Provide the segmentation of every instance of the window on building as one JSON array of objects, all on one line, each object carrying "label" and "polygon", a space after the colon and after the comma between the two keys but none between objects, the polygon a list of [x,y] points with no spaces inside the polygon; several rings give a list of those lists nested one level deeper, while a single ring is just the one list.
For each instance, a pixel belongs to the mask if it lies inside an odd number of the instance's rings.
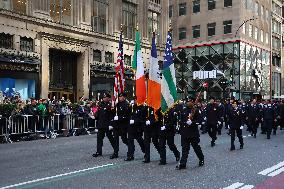
[{"label": "window on building", "polygon": [[156,4],[161,4],[161,0],[149,0],[152,2]]},{"label": "window on building", "polygon": [[247,23],[243,24],[242,29],[243,27],[243,34],[246,34],[246,24]]},{"label": "window on building", "polygon": [[182,3],[180,4],[179,5],[179,16],[186,15],[186,3]]},{"label": "window on building", "polygon": [[2,33],[0,33],[0,48],[11,49],[13,49],[13,35]]},{"label": "window on building", "polygon": [[54,22],[58,22],[66,24],[71,25],[71,15],[72,9],[71,4],[71,0],[50,0],[50,15],[52,19]]},{"label": "window on building", "polygon": [[10,11],[12,9],[10,8],[13,7],[13,11],[21,14],[26,14],[27,12],[27,0],[10,0],[10,2],[6,0],[7,3],[5,4],[10,4],[12,3],[12,7],[11,4],[9,7]]},{"label": "window on building", "polygon": [[170,19],[173,15],[173,6],[171,4],[169,7],[169,17]]},{"label": "window on building", "polygon": [[259,3],[257,1],[255,4],[255,11],[256,15],[259,15]]},{"label": "window on building", "polygon": [[260,13],[261,17],[265,18],[264,15],[264,6],[262,4],[260,11]]},{"label": "window on building", "polygon": [[282,15],[282,10],[281,5],[280,7],[277,3],[273,2],[272,3],[272,11],[277,14],[280,15]]},{"label": "window on building", "polygon": [[253,35],[253,27],[250,23],[249,26],[249,37],[251,37],[252,39]]},{"label": "window on building", "polygon": [[263,44],[264,41],[264,31],[262,30],[260,30],[260,39]]},{"label": "window on building", "polygon": [[266,40],[266,44],[269,44],[269,35],[270,34],[266,33],[265,40]]},{"label": "window on building", "polygon": [[193,13],[197,13],[200,12],[200,0],[194,0],[193,3]]},{"label": "window on building", "polygon": [[266,19],[269,23],[270,14],[269,16],[269,12],[266,8]]},{"label": "window on building", "polygon": [[224,34],[227,34],[232,33],[232,20],[227,20],[229,21],[225,21],[223,22],[224,30]]},{"label": "window on building", "polygon": [[200,25],[195,25],[197,26],[193,26],[192,29],[193,38],[199,38],[200,36]]},{"label": "window on building", "polygon": [[231,7],[232,5],[232,0],[224,0],[224,7]]},{"label": "window on building", "polygon": [[186,38],[186,29],[184,26],[183,28],[179,28],[179,40],[187,39]]},{"label": "window on building", "polygon": [[[159,25],[160,15],[157,13],[152,11],[148,11],[148,38],[151,42],[152,36],[153,38],[153,33],[154,31],[157,32],[159,31]],[[158,39],[157,41],[159,41]]]},{"label": "window on building", "polygon": [[214,10],[216,7],[216,0],[208,0],[208,10]]},{"label": "window on building", "polygon": [[101,33],[105,33],[107,32],[108,20],[108,10],[109,4],[108,0],[93,0],[92,3],[92,27],[93,31]]},{"label": "window on building", "polygon": [[105,62],[108,63],[114,63],[114,57],[112,52],[105,52]]},{"label": "window on building", "polygon": [[93,53],[93,61],[100,62],[102,62],[102,54],[100,50],[94,50]]},{"label": "window on building", "polygon": [[215,31],[216,23],[210,23],[207,25],[208,31],[208,36],[214,36],[215,35]]},{"label": "window on building", "polygon": [[135,4],[125,1],[123,1],[122,6],[122,22],[124,26],[123,29],[123,33],[126,38],[134,40],[135,38],[135,34],[137,22],[137,7]]},{"label": "window on building", "polygon": [[131,56],[127,55],[124,55],[124,61],[125,65],[130,66],[131,64]]},{"label": "window on building", "polygon": [[31,38],[24,37],[20,37],[20,50],[22,51],[33,52],[33,39]]},{"label": "window on building", "polygon": [[258,39],[258,28],[256,26],[254,29],[254,37],[257,41]]}]

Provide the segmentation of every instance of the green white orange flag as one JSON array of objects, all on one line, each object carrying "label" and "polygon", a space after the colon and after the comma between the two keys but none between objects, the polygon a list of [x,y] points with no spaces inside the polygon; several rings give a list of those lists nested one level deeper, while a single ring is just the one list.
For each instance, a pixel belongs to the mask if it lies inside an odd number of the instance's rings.
[{"label": "green white orange flag", "polygon": [[140,36],[139,31],[136,31],[136,41],[135,48],[132,65],[132,69],[135,70],[136,70],[136,90],[137,104],[142,104],[146,102],[146,87],[144,69],[144,65],[142,55],[141,44],[140,40]]},{"label": "green white orange flag", "polygon": [[148,91],[148,99],[147,97],[148,106],[152,107],[155,111],[156,112],[161,106],[161,95],[160,72],[158,62],[156,45],[155,41],[155,35],[153,35],[152,42],[151,55],[149,69]]}]

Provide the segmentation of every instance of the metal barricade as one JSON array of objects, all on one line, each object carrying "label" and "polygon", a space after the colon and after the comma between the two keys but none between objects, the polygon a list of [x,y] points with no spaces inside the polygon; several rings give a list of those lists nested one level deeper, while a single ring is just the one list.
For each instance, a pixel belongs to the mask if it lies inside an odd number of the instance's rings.
[{"label": "metal barricade", "polygon": [[4,117],[3,118],[1,114],[0,116],[0,138],[2,138],[4,142],[9,143],[11,143],[12,142],[9,137],[9,118]]}]

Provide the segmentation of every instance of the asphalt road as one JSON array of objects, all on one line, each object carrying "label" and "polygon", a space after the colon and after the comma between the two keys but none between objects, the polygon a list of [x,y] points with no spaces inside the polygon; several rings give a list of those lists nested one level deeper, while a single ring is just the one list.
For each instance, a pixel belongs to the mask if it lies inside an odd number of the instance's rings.
[{"label": "asphalt road", "polygon": [[[267,140],[264,135],[259,134],[256,139],[249,136],[245,131],[244,134],[245,145],[243,150],[239,150],[239,145],[237,140],[236,143],[237,150],[229,152],[230,142],[230,138],[223,130],[223,134],[219,137],[214,148],[210,147],[210,141],[207,135],[201,135],[201,144],[205,157],[205,163],[204,167],[198,167],[198,161],[196,155],[191,150],[186,170],[175,170],[176,162],[173,154],[168,149],[167,154],[168,165],[162,166],[158,166],[159,157],[156,151],[152,148],[152,162],[148,164],[142,164],[143,156],[138,147],[135,156],[135,161],[129,162],[122,161],[126,155],[126,146],[121,143],[120,158],[111,161],[109,157],[112,153],[112,149],[107,139],[104,140],[103,157],[94,158],[90,155],[95,152],[96,140],[96,135],[52,139],[20,142],[9,144],[0,144],[0,189],[9,188],[39,188],[43,189],[54,188],[86,189],[107,188],[118,189],[127,188],[131,189],[146,188],[156,189],[167,188],[213,189],[234,189],[236,188],[247,189],[253,188],[258,189],[284,189],[284,131],[278,131],[277,136],[272,136],[271,140]],[[176,136],[176,144],[181,151],[179,136]]]}]

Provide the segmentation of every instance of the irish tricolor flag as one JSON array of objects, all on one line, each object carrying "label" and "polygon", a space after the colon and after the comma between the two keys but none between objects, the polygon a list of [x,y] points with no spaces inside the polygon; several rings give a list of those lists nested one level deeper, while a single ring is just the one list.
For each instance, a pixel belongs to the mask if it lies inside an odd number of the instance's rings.
[{"label": "irish tricolor flag", "polygon": [[140,37],[139,31],[136,31],[136,41],[135,48],[132,65],[132,69],[136,71],[136,90],[137,104],[142,104],[146,102],[146,87],[144,71],[144,66],[142,56]]},{"label": "irish tricolor flag", "polygon": [[165,55],[164,60],[162,74],[161,89],[162,97],[161,102],[161,106],[162,112],[165,112],[175,104],[177,100],[177,94],[176,83],[175,70],[173,61],[172,46],[172,38],[170,30],[168,33],[165,51]]},{"label": "irish tricolor flag", "polygon": [[161,94],[160,73],[157,56],[157,52],[155,40],[155,34],[153,34],[152,42],[151,55],[149,69],[148,91],[148,96],[147,100],[148,102],[148,106],[152,107],[155,111],[159,109],[161,106]]}]

